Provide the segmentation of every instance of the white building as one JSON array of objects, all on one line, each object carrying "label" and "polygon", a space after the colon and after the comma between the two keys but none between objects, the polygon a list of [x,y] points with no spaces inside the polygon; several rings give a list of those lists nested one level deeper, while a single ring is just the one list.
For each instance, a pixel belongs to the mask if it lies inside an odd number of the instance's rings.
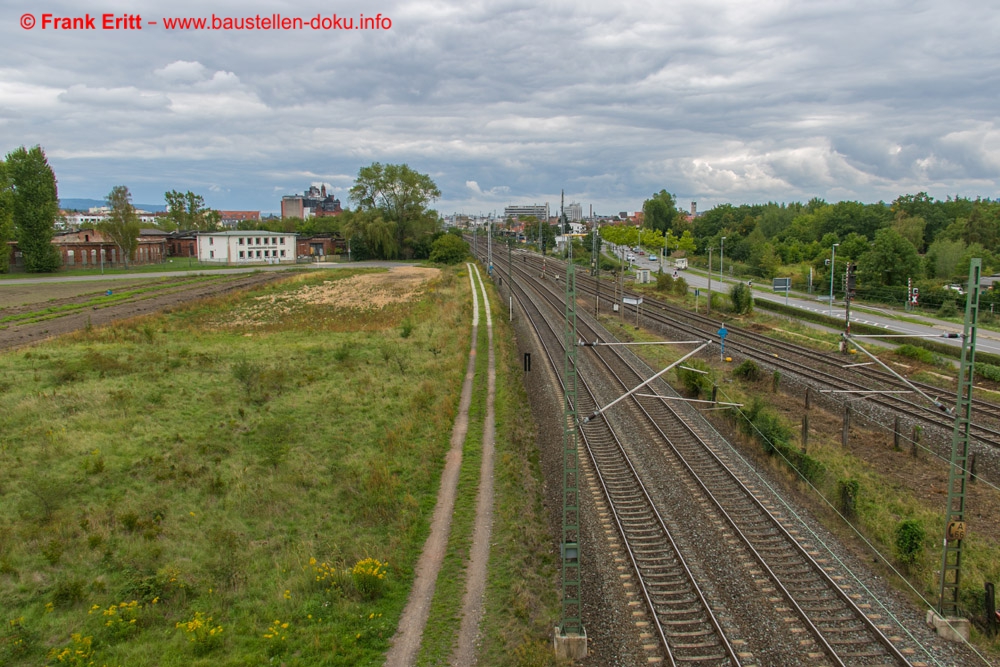
[{"label": "white building", "polygon": [[292,233],[283,233],[264,231],[227,231],[223,232],[200,233],[196,236],[199,262],[231,265],[246,264],[265,264],[296,263],[296,235]]}]

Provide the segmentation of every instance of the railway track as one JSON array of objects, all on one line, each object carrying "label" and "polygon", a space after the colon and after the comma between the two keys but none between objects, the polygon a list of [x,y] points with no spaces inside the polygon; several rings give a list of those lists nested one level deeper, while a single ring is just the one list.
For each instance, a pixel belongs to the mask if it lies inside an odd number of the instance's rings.
[{"label": "railway track", "polygon": [[[690,416],[674,409],[666,399],[635,396],[620,404],[629,416],[611,420],[602,416],[587,421],[579,430],[587,452],[642,587],[644,600],[655,619],[664,656],[673,664],[695,661],[708,665],[755,664],[750,652],[737,657],[725,637],[766,619],[735,618],[722,622],[685,561],[684,551],[700,552],[677,542],[671,533],[690,531],[677,507],[666,506],[657,492],[649,492],[643,469],[660,468],[659,487],[665,466],[683,478],[684,492],[695,494],[722,527],[718,536],[735,536],[736,547],[722,545],[722,551],[737,551],[746,558],[742,586],[761,593],[753,608],[785,633],[773,638],[780,647],[781,664],[911,665],[896,644],[873,621],[820,553],[777,508],[780,504],[725,461],[718,451],[707,425],[689,426]],[[636,357],[614,346],[597,346],[578,362],[579,401],[578,414],[592,414],[614,394],[620,395],[653,375]],[[515,263],[513,291],[545,347],[554,368],[561,366],[561,294]],[[589,341],[614,342],[587,316],[579,317],[580,334]],[[627,435],[618,424],[623,421],[640,425]],[[659,393],[668,391],[665,384],[657,386]]]},{"label": "railway track", "polygon": [[[953,406],[954,398],[949,391],[933,385],[917,382],[911,383],[929,396],[939,400],[941,407],[936,407],[921,399],[909,400],[898,394],[861,394],[861,392],[894,391],[909,391],[909,387],[887,372],[865,366],[846,367],[857,359],[845,363],[845,356],[835,353],[827,354],[787,342],[779,343],[772,338],[737,327],[727,326],[726,350],[780,371],[785,377],[795,378],[822,391],[849,392],[865,396],[864,403],[868,419],[891,431],[895,424],[881,423],[879,415],[897,415],[925,429],[934,428],[945,441],[954,427],[954,418],[942,408]],[[688,311],[643,294],[643,301],[640,316],[648,324],[661,330],[676,331],[685,336],[707,337],[716,341],[720,320]],[[1000,405],[973,398],[973,416],[970,432],[974,443],[1000,452]],[[589,276],[580,276],[577,282],[578,292],[592,300],[596,294],[596,280]],[[555,276],[565,269],[565,263],[548,258],[545,262],[548,274]],[[611,288],[603,282],[600,292],[603,307],[610,307]],[[542,260],[525,252],[526,266],[542,271]],[[635,317],[635,306],[623,305],[623,318]]]}]

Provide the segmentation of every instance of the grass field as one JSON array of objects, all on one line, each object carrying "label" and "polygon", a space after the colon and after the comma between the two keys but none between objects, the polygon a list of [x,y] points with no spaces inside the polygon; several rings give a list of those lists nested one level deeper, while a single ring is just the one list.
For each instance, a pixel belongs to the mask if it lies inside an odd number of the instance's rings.
[{"label": "grass field", "polygon": [[[287,665],[379,665],[405,599],[433,505],[468,350],[471,308],[466,280],[447,269],[404,301],[378,308],[316,302],[317,292],[365,271],[303,275],[258,292],[214,300],[167,315],[134,320],[0,356],[0,664],[212,665],[263,664],[274,658]],[[532,646],[544,640],[550,619],[511,623],[506,617],[490,619],[488,632],[513,656],[509,642]],[[503,471],[513,468],[537,476],[537,466],[498,441]],[[524,555],[501,517],[497,539],[508,543],[512,558],[532,560]],[[531,494],[517,501],[543,516],[539,499]],[[533,547],[543,553],[548,546],[535,530]],[[524,492],[508,487],[498,504]],[[532,568],[543,577],[552,575],[550,564]],[[517,387],[505,373],[507,397]],[[515,446],[526,448],[522,432]]]}]

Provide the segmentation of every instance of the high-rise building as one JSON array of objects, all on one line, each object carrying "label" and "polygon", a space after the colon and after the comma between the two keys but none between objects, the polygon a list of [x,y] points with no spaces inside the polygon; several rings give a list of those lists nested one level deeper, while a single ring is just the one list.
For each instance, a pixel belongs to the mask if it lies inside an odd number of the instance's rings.
[{"label": "high-rise building", "polygon": [[543,205],[534,204],[530,205],[514,205],[505,207],[504,212],[505,218],[515,218],[522,219],[528,216],[532,216],[541,221],[548,221],[549,217],[549,205],[547,202]]},{"label": "high-rise building", "polygon": [[565,206],[564,210],[567,217],[570,222],[581,222],[583,218],[583,210],[581,204],[574,202]]}]

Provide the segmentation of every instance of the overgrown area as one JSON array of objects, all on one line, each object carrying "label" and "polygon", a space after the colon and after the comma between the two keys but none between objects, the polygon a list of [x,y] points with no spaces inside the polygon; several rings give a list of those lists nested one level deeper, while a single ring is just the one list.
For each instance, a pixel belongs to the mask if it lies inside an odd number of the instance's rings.
[{"label": "overgrown area", "polygon": [[322,303],[312,296],[360,273],[335,272],[298,277],[262,291],[206,302],[174,313],[81,332],[52,343],[0,356],[0,660],[3,664],[212,665],[242,664],[335,665],[380,664],[405,599],[433,505],[466,359],[471,305],[464,285],[450,269],[415,289],[411,299],[364,311],[352,303]]}]

